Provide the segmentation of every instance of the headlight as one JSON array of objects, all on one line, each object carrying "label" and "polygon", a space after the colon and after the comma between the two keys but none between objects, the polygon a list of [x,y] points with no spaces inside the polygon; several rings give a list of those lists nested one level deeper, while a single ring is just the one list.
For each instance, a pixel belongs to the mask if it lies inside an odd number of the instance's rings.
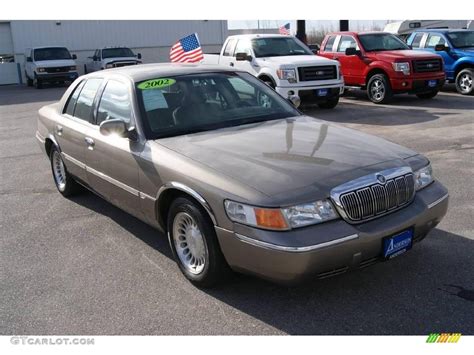
[{"label": "headlight", "polygon": [[295,69],[279,69],[278,71],[277,69],[277,74],[280,80],[287,80],[291,83],[296,83],[296,73]]},{"label": "headlight", "polygon": [[42,73],[40,72],[45,72],[45,68],[38,68],[36,69],[38,73],[39,72]]},{"label": "headlight", "polygon": [[410,74],[410,66],[409,62],[394,62],[396,63],[392,63],[392,64],[394,71],[399,72],[403,72],[403,74],[408,75]]},{"label": "headlight", "polygon": [[69,69],[71,71],[76,71],[77,69],[77,67],[75,66],[70,66]]},{"label": "headlight", "polygon": [[330,201],[326,200],[322,200],[312,203],[304,204],[282,209],[283,213],[286,217],[291,227],[296,228],[319,223],[338,218],[338,216],[332,205]]},{"label": "headlight", "polygon": [[106,66],[104,67],[109,68],[113,68],[113,64],[106,64]]},{"label": "headlight", "polygon": [[414,172],[415,182],[415,190],[418,190],[422,189],[427,186],[434,181],[432,171],[431,165],[428,165]]},{"label": "headlight", "polygon": [[226,213],[232,221],[260,228],[276,230],[286,230],[293,228],[301,227],[326,221],[338,218],[338,216],[329,200],[318,201],[313,203],[304,204],[281,209],[277,208],[267,208],[255,207],[227,200],[225,204]]}]

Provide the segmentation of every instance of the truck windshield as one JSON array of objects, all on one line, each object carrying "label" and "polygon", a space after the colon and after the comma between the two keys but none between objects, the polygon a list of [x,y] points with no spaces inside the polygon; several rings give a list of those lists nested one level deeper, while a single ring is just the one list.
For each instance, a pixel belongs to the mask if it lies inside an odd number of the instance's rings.
[{"label": "truck windshield", "polygon": [[55,60],[63,60],[72,59],[71,55],[67,49],[63,47],[53,47],[49,48],[39,48],[34,50],[34,61]]},{"label": "truck windshield", "polygon": [[265,38],[256,38],[251,41],[254,52],[256,57],[272,57],[279,56],[302,55],[314,55],[309,48],[306,47],[303,43],[296,39],[292,37],[269,37]]},{"label": "truck windshield", "polygon": [[135,56],[133,52],[128,48],[108,48],[102,50],[102,58],[107,59],[105,58],[124,57],[133,57]]},{"label": "truck windshield", "polygon": [[452,45],[456,48],[465,48],[474,47],[474,31],[462,31],[458,32],[451,32],[447,33],[447,36],[451,42]]},{"label": "truck windshield", "polygon": [[296,116],[301,115],[290,103],[265,84],[248,73],[218,72],[214,73],[203,73],[152,78],[135,84],[143,124],[147,139],[154,139],[212,130],[216,129]]},{"label": "truck windshield", "polygon": [[365,34],[359,35],[359,39],[365,51],[382,51],[399,50],[403,50],[410,49],[404,42],[392,34],[384,33],[373,33],[369,34]]}]

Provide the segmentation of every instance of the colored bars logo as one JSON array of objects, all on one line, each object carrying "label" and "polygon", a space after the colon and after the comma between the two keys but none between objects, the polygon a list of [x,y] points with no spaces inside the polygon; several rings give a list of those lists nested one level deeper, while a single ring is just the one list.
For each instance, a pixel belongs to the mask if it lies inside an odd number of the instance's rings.
[{"label": "colored bars logo", "polygon": [[428,337],[426,341],[426,343],[457,343],[461,337],[461,333],[431,333]]}]

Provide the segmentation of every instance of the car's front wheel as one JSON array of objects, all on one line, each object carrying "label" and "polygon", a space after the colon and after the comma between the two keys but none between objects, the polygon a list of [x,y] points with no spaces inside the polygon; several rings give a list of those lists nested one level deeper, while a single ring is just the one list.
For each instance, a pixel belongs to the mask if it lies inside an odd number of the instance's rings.
[{"label": "car's front wheel", "polygon": [[81,187],[68,172],[58,149],[54,146],[53,146],[50,153],[50,159],[53,177],[56,186],[58,190],[63,196],[67,197],[73,195],[81,190]]},{"label": "car's front wheel", "polygon": [[469,68],[460,71],[456,77],[456,88],[458,92],[464,95],[470,95],[474,93],[474,85],[473,81],[474,75],[473,70]]},{"label": "car's front wheel", "polygon": [[179,197],[172,202],[169,210],[167,224],[171,248],[175,259],[181,271],[187,279],[197,286],[202,287],[211,287],[224,279],[229,273],[230,269],[226,262],[220,249],[214,227],[207,214],[200,206],[190,199],[185,197]]},{"label": "car's front wheel", "polygon": [[393,97],[392,89],[391,88],[390,83],[386,75],[382,74],[374,74],[369,80],[367,86],[367,92],[369,99],[373,102],[377,104],[384,104],[390,102]]},{"label": "car's front wheel", "polygon": [[35,75],[33,82],[34,87],[37,89],[42,89],[43,85],[42,81]]}]

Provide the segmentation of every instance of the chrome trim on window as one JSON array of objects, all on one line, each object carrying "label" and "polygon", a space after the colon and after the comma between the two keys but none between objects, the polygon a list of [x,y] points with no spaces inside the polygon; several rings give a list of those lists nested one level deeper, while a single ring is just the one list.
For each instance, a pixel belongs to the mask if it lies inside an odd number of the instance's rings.
[{"label": "chrome trim on window", "polygon": [[239,234],[235,233],[235,236],[241,241],[245,243],[271,250],[273,250],[296,253],[312,251],[332,246],[352,240],[358,238],[358,234],[349,235],[345,237],[322,243],[314,245],[298,247],[284,246],[274,244],[258,240]]},{"label": "chrome trim on window", "polygon": [[429,204],[427,205],[428,209],[430,209],[437,205],[443,201],[450,196],[448,195],[450,194],[448,194],[444,195],[444,196]]},{"label": "chrome trim on window", "polygon": [[197,200],[208,213],[214,225],[217,225],[217,221],[213,212],[210,206],[204,198],[197,192],[184,184],[177,182],[168,182],[161,186],[158,191],[156,200],[159,200],[161,194],[165,191],[169,189],[176,189],[184,192],[190,195]]}]

